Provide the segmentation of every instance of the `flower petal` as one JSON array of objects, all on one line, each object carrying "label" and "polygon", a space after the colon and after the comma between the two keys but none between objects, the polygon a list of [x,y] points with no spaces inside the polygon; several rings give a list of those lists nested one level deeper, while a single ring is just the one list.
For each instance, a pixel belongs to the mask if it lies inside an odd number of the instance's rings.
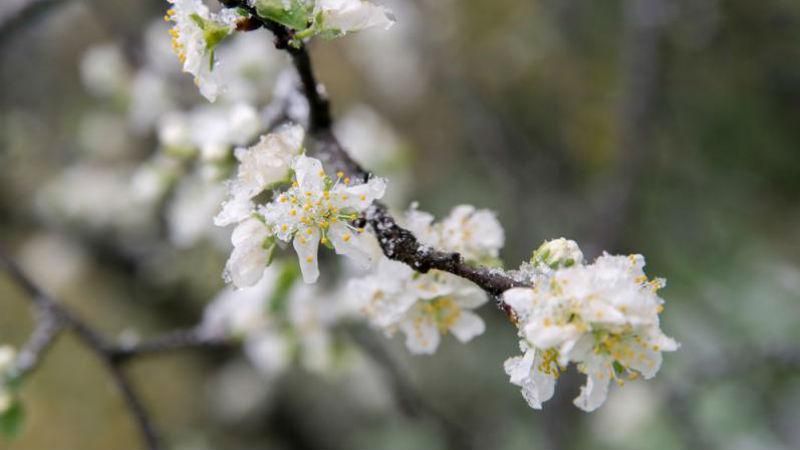
[{"label": "flower petal", "polygon": [[298,230],[293,240],[293,245],[298,255],[299,262],[304,282],[310,284],[316,282],[319,276],[319,272],[317,255],[320,238],[320,233],[318,228],[314,227],[306,227]]},{"label": "flower petal", "polygon": [[476,336],[482,334],[485,330],[485,325],[482,319],[474,313],[470,311],[462,310],[457,320],[451,327],[449,331],[461,342],[467,342]]}]

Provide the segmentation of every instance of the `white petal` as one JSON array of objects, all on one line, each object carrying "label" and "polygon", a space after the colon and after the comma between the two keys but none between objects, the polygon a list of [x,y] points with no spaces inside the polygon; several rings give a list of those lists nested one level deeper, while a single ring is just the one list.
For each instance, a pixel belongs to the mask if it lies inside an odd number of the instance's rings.
[{"label": "white petal", "polygon": [[375,237],[365,232],[359,233],[350,229],[342,222],[332,223],[329,229],[328,236],[337,254],[345,255],[353,260],[360,269],[368,269],[374,265],[380,255],[380,248],[375,245]]},{"label": "white petal", "polygon": [[369,207],[374,200],[382,198],[385,193],[386,187],[386,180],[382,178],[372,178],[366,183],[350,186],[338,185],[334,192],[334,198],[339,199],[341,208],[351,208],[357,211],[362,211]]},{"label": "white petal", "polygon": [[574,404],[579,408],[587,412],[593,411],[603,404],[607,397],[610,380],[608,374],[598,371],[592,371],[587,376],[587,381],[585,385],[581,387],[581,394],[574,400]]},{"label": "white petal", "polygon": [[267,262],[269,256],[268,252],[259,246],[245,246],[241,247],[235,247],[226,265],[224,277],[230,281],[236,286],[241,288],[251,286],[257,283],[263,275]]},{"label": "white petal", "polygon": [[325,174],[323,170],[321,162],[319,160],[301,155],[296,157],[292,166],[295,171],[297,180],[301,190],[314,192],[322,190],[324,186]]},{"label": "white petal", "polygon": [[318,278],[319,274],[317,254],[320,237],[319,229],[312,227],[299,229],[293,240],[293,245],[297,253],[302,274],[305,283],[314,283]]},{"label": "white petal", "polygon": [[515,313],[522,315],[527,315],[534,308],[534,293],[532,289],[526,288],[514,288],[504,292],[502,296],[503,302],[512,308]]},{"label": "white petal", "polygon": [[467,342],[476,336],[482,334],[485,330],[485,325],[482,319],[473,312],[462,310],[459,315],[459,317],[449,330],[460,342]]},{"label": "white petal", "polygon": [[531,372],[534,359],[534,351],[526,351],[524,355],[515,357],[509,358],[504,362],[504,369],[507,375],[509,375],[511,383],[516,385],[521,386],[525,379],[529,378]]},{"label": "white petal", "polygon": [[488,296],[485,291],[475,286],[469,285],[456,291],[455,300],[462,308],[474,309],[484,304],[488,301]]},{"label": "white petal", "polygon": [[436,326],[433,321],[423,316],[416,315],[412,315],[412,317],[407,319],[400,324],[400,327],[406,336],[406,346],[412,353],[419,354],[433,354],[438,347],[440,340],[440,335]]}]

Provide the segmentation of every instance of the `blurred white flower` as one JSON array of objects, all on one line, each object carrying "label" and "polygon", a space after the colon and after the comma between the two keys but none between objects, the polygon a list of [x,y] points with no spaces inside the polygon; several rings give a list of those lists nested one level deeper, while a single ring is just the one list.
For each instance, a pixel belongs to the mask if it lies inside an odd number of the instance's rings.
[{"label": "blurred white flower", "polygon": [[0,416],[10,408],[11,408],[14,402],[14,395],[6,388],[6,380],[14,366],[17,353],[14,348],[8,345],[2,345],[0,348]]},{"label": "blurred white flower", "polygon": [[214,48],[233,31],[235,15],[232,11],[225,9],[222,14],[212,14],[201,0],[168,0],[173,6],[168,11],[165,19],[171,21],[175,24],[169,31],[172,37],[173,49],[178,56],[183,66],[183,71],[192,74],[201,93],[209,101],[214,102],[223,89],[223,81],[219,71],[215,71],[217,64],[214,57]]},{"label": "blurred white flower", "polygon": [[179,248],[185,248],[193,245],[204,237],[216,238],[221,230],[213,226],[212,219],[219,209],[219,205],[225,197],[225,188],[219,182],[210,182],[197,175],[183,178],[178,185],[170,202],[167,212],[167,220],[169,227],[170,241]]},{"label": "blurred white flower", "polygon": [[228,186],[230,195],[223,205],[222,210],[214,219],[214,223],[219,226],[224,226],[241,221],[252,213],[254,208],[252,200],[257,195],[279,182],[287,180],[291,167],[291,160],[303,150],[304,130],[299,126],[284,126],[273,133],[263,136],[257,144],[247,149],[237,149],[235,155],[239,162],[237,177]]},{"label": "blurred white flower", "polygon": [[80,63],[80,73],[83,84],[92,94],[100,96],[112,96],[126,94],[129,80],[129,68],[121,49],[114,43],[94,46],[86,51]]},{"label": "blurred white flower", "polygon": [[441,223],[441,239],[440,248],[459,253],[467,260],[481,261],[490,258],[497,258],[499,251],[504,245],[505,237],[503,229],[493,212],[486,210],[478,210],[470,205],[461,205],[455,207]]},{"label": "blurred white flower", "polygon": [[452,333],[460,342],[467,342],[484,332],[485,326],[481,318],[471,311],[489,300],[484,292],[469,282],[444,272],[432,271],[426,274],[418,274],[402,263],[382,258],[374,274],[350,281],[349,289],[358,301],[362,312],[372,323],[390,335],[399,329],[405,334],[407,348],[414,354],[431,354],[435,352],[440,342],[441,335]]},{"label": "blurred white flower", "polygon": [[175,101],[171,93],[171,88],[163,75],[146,67],[137,72],[133,79],[131,88],[130,103],[128,113],[129,119],[133,130],[141,134],[153,128],[166,113],[175,108]]},{"label": "blurred white flower", "polygon": [[52,233],[38,233],[26,240],[20,252],[20,263],[31,275],[35,281],[50,292],[57,293],[62,289],[75,283],[87,268],[87,256],[81,247],[75,243],[58,234]]},{"label": "blurred white flower", "polygon": [[386,188],[386,181],[381,178],[372,178],[365,183],[353,184],[340,173],[334,181],[326,175],[319,160],[303,156],[295,157],[292,166],[296,179],[291,187],[259,211],[274,228],[275,235],[284,242],[292,242],[298,256],[305,283],[314,283],[319,275],[317,253],[319,243],[332,246],[336,253],[344,255],[365,268],[371,266],[377,259],[372,236],[349,224],[375,200],[382,197]]},{"label": "blurred white flower", "polygon": [[16,356],[16,351],[12,346],[8,345],[2,345],[0,348],[0,378],[6,375],[7,372],[13,367]]},{"label": "blurred white flower", "polygon": [[[662,357],[661,352],[677,350],[678,344],[660,331],[658,314],[663,310],[663,301],[655,292],[665,284],[660,278],[649,281],[643,270],[644,259],[641,255],[613,256],[605,254],[590,265],[577,265],[558,269],[531,288],[514,288],[503,293],[503,301],[510,306],[519,323],[520,335],[537,355],[541,351],[542,363],[534,366],[528,378],[528,392],[552,393],[549,389],[531,385],[546,375],[555,378],[558,374],[558,368],[564,368],[571,362],[576,363],[579,371],[587,375],[587,381],[575,403],[581,410],[592,411],[605,401],[610,381],[614,379],[621,381],[623,376],[634,378],[640,375],[647,379],[653,377],[660,368]],[[511,360],[506,370],[518,374],[520,360]],[[550,396],[540,395],[530,406],[540,405]],[[512,381],[522,379],[512,374]]]}]

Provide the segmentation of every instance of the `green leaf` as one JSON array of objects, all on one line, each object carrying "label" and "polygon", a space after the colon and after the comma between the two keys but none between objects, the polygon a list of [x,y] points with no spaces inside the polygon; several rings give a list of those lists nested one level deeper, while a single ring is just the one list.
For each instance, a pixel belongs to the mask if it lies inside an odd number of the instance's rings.
[{"label": "green leaf", "polygon": [[310,16],[312,12],[313,5],[307,3],[302,0],[290,0],[288,8],[284,8],[284,0],[256,0],[255,5],[256,12],[259,16],[276,22],[295,30],[300,31],[308,28]]},{"label": "green leaf", "polygon": [[21,402],[15,400],[11,406],[4,413],[0,414],[0,434],[1,434],[8,438],[13,438],[18,436],[21,432],[23,428],[25,417],[25,412]]}]

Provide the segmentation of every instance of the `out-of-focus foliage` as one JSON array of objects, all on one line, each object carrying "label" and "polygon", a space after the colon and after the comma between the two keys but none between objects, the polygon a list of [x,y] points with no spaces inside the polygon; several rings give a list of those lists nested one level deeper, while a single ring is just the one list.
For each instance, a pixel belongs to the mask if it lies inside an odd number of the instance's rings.
[{"label": "out-of-focus foliage", "polygon": [[[608,403],[589,416],[571,407],[580,381],[567,374],[543,411],[530,411],[502,372],[502,360],[517,353],[515,332],[502,315],[486,307],[479,312],[490,330],[467,346],[444,340],[436,358],[409,356],[397,337],[390,348],[425,399],[465,430],[480,448],[629,449],[715,448],[736,449],[790,449],[800,447],[800,344],[800,12],[800,3],[788,1],[707,0],[631,1],[527,0],[389,1],[398,22],[389,32],[367,32],[312,46],[317,72],[329,92],[345,143],[388,142],[389,151],[363,152],[363,163],[400,181],[406,196],[442,218],[452,206],[466,202],[496,210],[507,232],[503,259],[510,264],[527,259],[544,239],[562,235],[593,246],[586,256],[634,251],[647,255],[648,273],[668,278],[662,329],[682,343],[681,351],[669,354],[658,379],[612,388]],[[135,336],[193,324],[223,285],[225,235],[175,240],[173,225],[181,210],[145,210],[127,195],[131,174],[156,151],[157,133],[151,125],[131,126],[131,97],[88,93],[81,81],[81,62],[87,49],[110,42],[120,47],[122,71],[145,64],[150,23],[164,14],[165,2],[64,1],[0,41],[0,237],[38,281],[108,333]],[[161,356],[134,364],[133,374],[169,443],[177,449],[293,448],[354,449],[431,449],[448,447],[448,439],[430,418],[406,418],[392,397],[384,372],[361,353],[345,354],[356,370],[313,373],[301,367],[267,381],[239,352]],[[0,448],[134,448],[138,439],[121,402],[98,362],[71,339],[62,339],[22,393],[27,409],[26,430],[14,443],[0,440]],[[64,177],[91,185],[69,206],[81,212],[103,198],[118,199],[118,206],[90,223],[76,223],[49,203],[46,186]],[[21,344],[30,331],[29,307],[18,290],[0,276],[0,343]],[[190,79],[179,76],[177,63],[155,68],[175,78],[163,100],[184,110],[200,103]],[[265,105],[284,59],[270,53],[268,80],[235,93]],[[630,146],[630,100],[648,97],[649,110]],[[630,21],[656,33],[655,46],[638,55]],[[641,25],[637,2],[661,5]],[[214,216],[214,208],[187,206],[189,218]],[[202,189],[200,176],[193,185],[178,188],[169,201]],[[643,88],[637,77],[655,66],[652,84]],[[371,124],[373,136],[358,135],[358,121]],[[125,227],[108,227],[122,217]]]}]

